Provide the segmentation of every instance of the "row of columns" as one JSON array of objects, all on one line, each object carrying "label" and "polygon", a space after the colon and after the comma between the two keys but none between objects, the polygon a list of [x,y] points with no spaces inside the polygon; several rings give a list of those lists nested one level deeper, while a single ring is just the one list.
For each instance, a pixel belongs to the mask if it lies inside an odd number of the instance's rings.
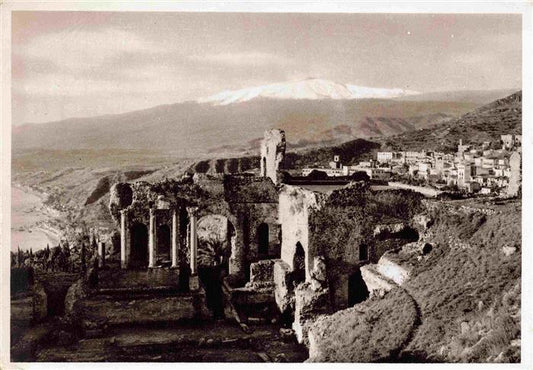
[{"label": "row of columns", "polygon": [[[197,225],[197,207],[187,207],[189,219],[189,235],[188,242],[190,250],[190,262],[191,276],[197,275],[197,262],[198,248]],[[120,210],[121,218],[121,267],[124,269],[128,267],[129,263],[130,248],[129,237],[130,230],[129,229],[127,210]],[[149,212],[148,256],[148,267],[151,268],[155,267],[156,251],[156,218],[155,211],[152,207]],[[171,243],[171,260],[173,268],[178,268],[178,263],[179,226],[178,214],[176,209],[172,209],[172,216]]]}]

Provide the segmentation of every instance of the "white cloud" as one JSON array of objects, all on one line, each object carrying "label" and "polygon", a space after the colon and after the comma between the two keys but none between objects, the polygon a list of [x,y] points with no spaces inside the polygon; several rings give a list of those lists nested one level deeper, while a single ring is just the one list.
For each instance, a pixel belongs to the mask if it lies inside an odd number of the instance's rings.
[{"label": "white cloud", "polygon": [[243,53],[222,53],[190,56],[189,59],[194,61],[220,64],[226,66],[233,66],[237,67],[246,66],[262,66],[273,65],[284,66],[292,64],[293,60],[270,53],[258,52],[245,52]]},{"label": "white cloud", "polygon": [[36,38],[33,40],[21,50],[21,57],[25,56],[52,61],[59,67],[63,67],[72,70],[84,70],[92,68],[99,67],[111,62],[113,58],[125,53],[145,52],[158,52],[162,50],[150,42],[149,43],[133,33],[117,29],[107,28],[106,29],[91,31],[81,30],[74,30],[66,32],[46,34]]},{"label": "white cloud", "polygon": [[149,76],[155,76],[155,71],[136,79],[130,78],[111,80],[105,80],[93,79],[89,77],[76,77],[70,74],[55,73],[39,75],[22,81],[14,87],[16,92],[31,96],[46,96],[50,97],[73,96],[82,97],[87,96],[104,94],[109,95],[115,94],[125,97],[137,93],[147,93],[163,91],[171,91],[179,85],[176,77],[169,74],[164,74],[157,76],[160,78],[149,78]]}]

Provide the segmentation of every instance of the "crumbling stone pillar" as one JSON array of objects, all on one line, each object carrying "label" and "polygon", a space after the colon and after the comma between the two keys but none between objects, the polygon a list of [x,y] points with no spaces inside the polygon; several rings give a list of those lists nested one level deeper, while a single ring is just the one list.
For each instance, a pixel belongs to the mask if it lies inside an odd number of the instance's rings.
[{"label": "crumbling stone pillar", "polygon": [[260,172],[262,177],[269,177],[276,185],[278,182],[278,172],[280,165],[284,159],[286,146],[285,135],[284,131],[277,129],[265,131],[264,138],[261,144],[261,149]]},{"label": "crumbling stone pillar", "polygon": [[149,244],[148,248],[149,256],[148,267],[151,268],[155,267],[155,249],[156,245],[155,240],[155,213],[153,208],[150,209],[149,218]]},{"label": "crumbling stone pillar", "polygon": [[171,259],[172,263],[171,267],[174,268],[178,268],[178,256],[179,224],[177,214],[177,210],[173,208],[172,213],[172,224],[171,247]]},{"label": "crumbling stone pillar", "polygon": [[98,242],[98,266],[99,268],[103,268],[105,265],[105,243],[103,242]]},{"label": "crumbling stone pillar", "polygon": [[249,232],[249,225],[246,219],[246,215],[241,214],[239,217],[239,221],[238,230],[235,230],[236,234],[236,240],[232,243],[231,248],[231,255],[229,259],[229,274],[235,278],[238,282],[244,283],[245,277],[246,256],[245,247],[245,234]]},{"label": "crumbling stone pillar", "polygon": [[190,246],[190,265],[191,275],[189,281],[189,286],[190,290],[194,291],[199,289],[199,280],[197,272],[197,240],[198,242],[197,233],[197,207],[187,207],[187,211],[189,215],[189,227],[190,235],[189,240]]},{"label": "crumbling stone pillar", "polygon": [[129,262],[129,257],[130,251],[129,244],[130,240],[129,239],[129,234],[128,215],[127,210],[120,210],[121,218],[121,268],[124,269],[128,268]]}]

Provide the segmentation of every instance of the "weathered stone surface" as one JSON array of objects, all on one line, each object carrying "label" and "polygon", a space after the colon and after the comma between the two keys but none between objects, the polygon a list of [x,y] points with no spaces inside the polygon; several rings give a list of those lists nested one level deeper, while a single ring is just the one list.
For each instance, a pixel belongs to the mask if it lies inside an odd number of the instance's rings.
[{"label": "weathered stone surface", "polygon": [[320,208],[320,200],[315,192],[298,187],[289,185],[283,185],[280,191],[279,198],[279,221],[282,226],[282,242],[281,259],[287,263],[293,271],[294,257],[298,245],[301,245],[305,253],[306,277],[308,279],[314,255],[309,249],[309,217],[311,210]]},{"label": "weathered stone surface", "polygon": [[321,256],[318,256],[314,258],[313,263],[313,269],[311,272],[311,277],[319,282],[323,284],[327,283],[327,279],[326,262],[325,257]]},{"label": "weathered stone surface", "polygon": [[281,313],[285,312],[291,309],[294,305],[294,297],[292,293],[292,281],[290,267],[288,264],[281,260],[277,260],[274,264],[273,274],[274,279],[275,291],[275,301]]},{"label": "weathered stone surface", "polygon": [[302,283],[295,290],[295,300],[294,321],[292,327],[295,332],[298,342],[308,344],[307,334],[314,318],[315,318],[319,315],[329,313],[331,310],[329,289],[313,289],[310,283]]},{"label": "weathered stone surface", "polygon": [[381,224],[376,226],[374,230],[373,234],[375,238],[386,237],[390,235],[390,234],[394,234],[402,232],[407,226],[407,224],[403,223],[394,223],[390,224]]},{"label": "weathered stone surface", "polygon": [[401,252],[405,254],[413,254],[426,255],[430,253],[433,249],[433,245],[427,242],[423,241],[419,241],[417,242],[407,243],[401,247]]},{"label": "weathered stone surface", "polygon": [[264,304],[269,304],[275,302],[273,285],[269,287],[263,287],[259,288],[255,287],[250,287],[236,288],[232,289],[232,293],[231,298],[233,304],[241,306],[249,305]]},{"label": "weathered stone surface", "polygon": [[69,288],[65,297],[65,316],[71,319],[75,319],[78,314],[76,305],[79,300],[85,298],[87,295],[87,288],[84,283],[82,279],[80,279]]},{"label": "weathered stone surface", "polygon": [[247,286],[259,288],[264,287],[272,287],[274,284],[274,265],[277,260],[263,260],[258,262],[250,264],[250,280]]},{"label": "weathered stone surface", "polygon": [[274,184],[278,184],[278,171],[284,159],[286,146],[285,133],[286,132],[276,129],[265,131],[264,139],[261,144],[261,159],[260,166],[261,176],[270,178]]},{"label": "weathered stone surface", "polygon": [[376,268],[379,273],[395,282],[396,284],[401,285],[409,278],[410,270],[396,263],[390,259],[385,255],[380,258]]},{"label": "weathered stone surface", "polygon": [[379,290],[390,291],[394,287],[394,283],[388,281],[385,277],[375,270],[375,267],[371,265],[366,265],[361,267],[361,273],[364,281],[368,289],[371,293],[375,290]]}]

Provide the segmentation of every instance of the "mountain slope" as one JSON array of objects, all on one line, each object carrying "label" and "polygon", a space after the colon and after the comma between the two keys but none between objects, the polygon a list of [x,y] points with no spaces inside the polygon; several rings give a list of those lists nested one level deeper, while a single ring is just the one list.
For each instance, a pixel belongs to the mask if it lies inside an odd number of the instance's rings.
[{"label": "mountain slope", "polygon": [[240,155],[247,151],[255,153],[260,139],[266,129],[279,128],[286,130],[289,142],[303,146],[320,143],[327,139],[331,144],[356,138],[396,134],[409,130],[427,127],[467,112],[476,107],[473,103],[453,102],[400,101],[371,99],[357,100],[289,100],[260,98],[245,103],[220,106],[190,102],[161,106],[145,110],[110,116],[71,119],[55,122],[14,127],[12,136],[14,152],[30,149],[71,150],[87,149],[96,150],[109,149],[116,150],[133,149],[174,155],[180,158],[196,158],[201,156]]},{"label": "mountain slope", "polygon": [[465,143],[480,143],[484,141],[499,141],[502,134],[522,134],[522,91],[513,94],[483,106],[456,119],[445,123],[433,129],[424,129],[389,137],[381,140],[387,148],[394,150],[420,150],[424,149],[433,150],[454,150],[460,138]]}]

